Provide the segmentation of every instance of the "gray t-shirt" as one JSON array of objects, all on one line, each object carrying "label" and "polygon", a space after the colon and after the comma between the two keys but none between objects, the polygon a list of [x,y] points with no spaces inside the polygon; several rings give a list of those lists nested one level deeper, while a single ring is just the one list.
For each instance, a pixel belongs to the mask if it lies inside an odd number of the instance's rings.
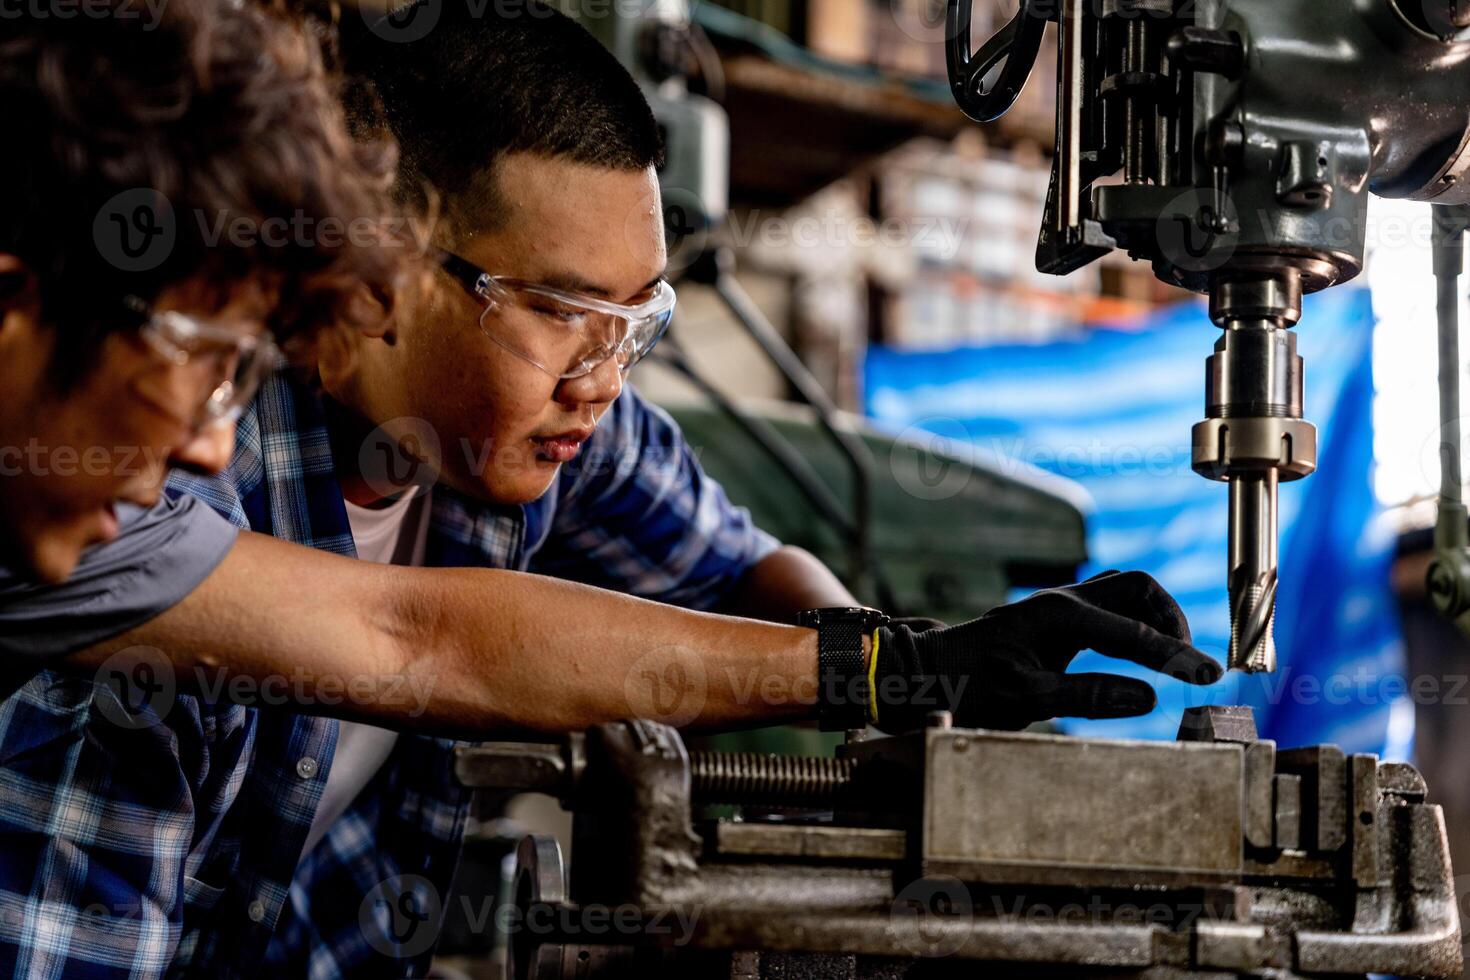
[{"label": "gray t-shirt", "polygon": [[239,530],[195,497],[185,495],[175,500],[165,498],[151,509],[118,503],[119,534],[111,541],[87,549],[69,580],[58,585],[37,584],[27,575],[0,565],[0,695],[9,690],[6,674],[39,670],[46,660],[65,656],[103,641],[147,621],[180,602],[212,573],[233,546]]}]

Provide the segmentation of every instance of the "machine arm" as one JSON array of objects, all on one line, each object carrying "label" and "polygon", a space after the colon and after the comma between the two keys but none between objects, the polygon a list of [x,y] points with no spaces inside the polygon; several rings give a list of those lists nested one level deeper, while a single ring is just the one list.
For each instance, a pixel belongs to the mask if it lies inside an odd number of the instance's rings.
[{"label": "machine arm", "polygon": [[[1277,486],[1312,473],[1316,465],[1316,429],[1302,417],[1303,370],[1294,335],[1303,295],[1353,279],[1363,266],[1369,193],[1458,206],[1470,201],[1470,1],[1420,3],[1413,0],[1053,0],[1059,26],[1057,150],[1036,260],[1041,271],[1064,275],[1118,248],[1152,264],[1160,280],[1211,296],[1211,316],[1222,331],[1206,367],[1206,418],[1193,431],[1195,471],[1230,485],[1231,666],[1246,671],[1274,671]],[[951,81],[962,109],[982,121],[1015,101],[1005,88],[1028,30],[1014,22],[967,61],[973,0],[949,0]],[[989,95],[979,94],[976,82],[1008,46],[1012,57]],[[1027,3],[1018,14],[1044,28],[1039,6]]]}]

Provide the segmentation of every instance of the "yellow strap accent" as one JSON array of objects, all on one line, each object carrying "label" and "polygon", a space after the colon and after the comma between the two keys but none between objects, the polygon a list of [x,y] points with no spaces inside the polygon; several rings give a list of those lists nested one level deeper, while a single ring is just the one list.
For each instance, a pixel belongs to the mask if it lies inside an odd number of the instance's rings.
[{"label": "yellow strap accent", "polygon": [[879,636],[879,630],[875,629],[872,636],[872,646],[868,673],[869,693],[870,723],[874,725],[878,724],[879,715],[876,680],[880,641]]}]

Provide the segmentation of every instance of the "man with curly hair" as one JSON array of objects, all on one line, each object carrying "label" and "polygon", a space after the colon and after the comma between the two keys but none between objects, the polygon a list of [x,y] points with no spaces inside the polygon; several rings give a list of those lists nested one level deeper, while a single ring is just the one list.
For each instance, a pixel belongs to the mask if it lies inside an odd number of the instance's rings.
[{"label": "man with curly hair", "polygon": [[[160,975],[175,956],[185,899],[197,888],[186,858],[209,826],[196,818],[215,782],[122,777],[161,733],[100,723],[107,691],[86,677],[41,669],[60,656],[150,619],[197,589],[236,547],[237,529],[190,497],[170,499],[161,493],[168,468],[217,473],[231,458],[237,416],[277,360],[276,347],[308,342],[322,323],[345,315],[361,324],[390,302],[411,249],[387,224],[393,153],[353,141],[319,47],[294,22],[221,0],[190,0],[143,15],[134,3],[96,2],[64,19],[40,11],[6,18],[0,37],[0,103],[6,137],[0,164],[0,648],[0,974],[26,977]],[[145,826],[137,816],[146,809],[169,817]]]}]

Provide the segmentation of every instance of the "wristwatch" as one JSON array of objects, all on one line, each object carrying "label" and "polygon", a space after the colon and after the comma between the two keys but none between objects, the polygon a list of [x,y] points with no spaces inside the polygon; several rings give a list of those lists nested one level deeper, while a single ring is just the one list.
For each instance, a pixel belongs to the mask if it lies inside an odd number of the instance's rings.
[{"label": "wristwatch", "polygon": [[889,617],[880,611],[865,607],[835,607],[806,610],[797,616],[797,625],[818,630],[818,721],[823,731],[839,731],[865,727],[868,721],[870,693],[863,648],[863,638],[889,622]]}]

